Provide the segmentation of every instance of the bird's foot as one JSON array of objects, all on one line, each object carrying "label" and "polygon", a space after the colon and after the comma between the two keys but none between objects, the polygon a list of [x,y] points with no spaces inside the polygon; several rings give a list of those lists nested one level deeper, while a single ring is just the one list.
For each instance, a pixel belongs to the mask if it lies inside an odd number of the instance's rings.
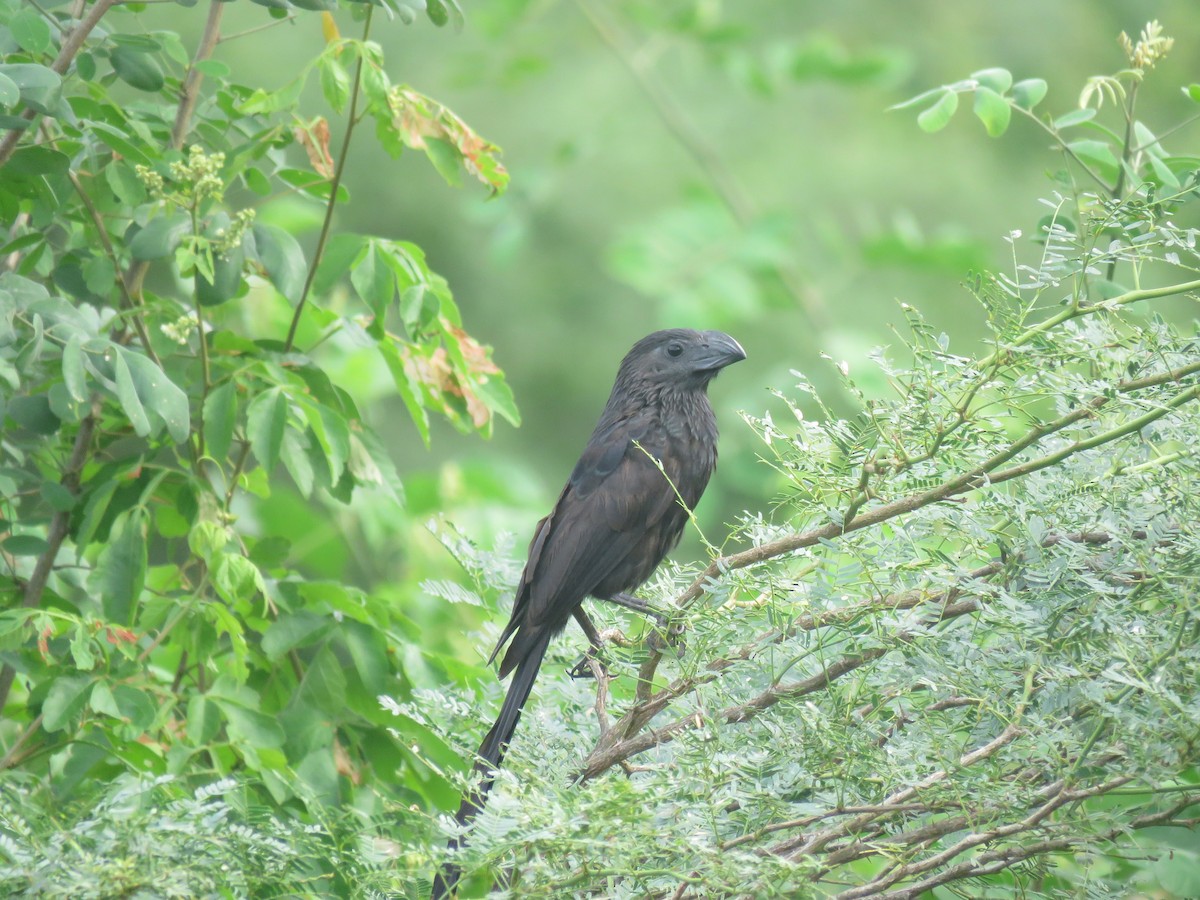
[{"label": "bird's foot", "polygon": [[686,630],[686,624],[678,620],[673,620],[669,617],[660,613],[651,614],[655,622],[646,639],[647,646],[652,652],[661,654],[671,648],[678,658],[682,658],[686,651],[686,642],[682,636]]},{"label": "bird's foot", "polygon": [[662,654],[668,647],[674,648],[678,656],[682,657],[686,649],[686,643],[679,638],[687,628],[682,620],[674,619],[667,613],[659,611],[644,600],[623,592],[610,597],[610,601],[629,609],[633,610],[650,619],[655,623],[646,639],[647,646],[653,652]]},{"label": "bird's foot", "polygon": [[609,673],[608,669],[600,655],[598,647],[590,647],[586,652],[582,654],[575,664],[566,670],[569,677],[573,679],[590,679],[595,677],[593,666],[598,666],[600,670],[606,677]]}]

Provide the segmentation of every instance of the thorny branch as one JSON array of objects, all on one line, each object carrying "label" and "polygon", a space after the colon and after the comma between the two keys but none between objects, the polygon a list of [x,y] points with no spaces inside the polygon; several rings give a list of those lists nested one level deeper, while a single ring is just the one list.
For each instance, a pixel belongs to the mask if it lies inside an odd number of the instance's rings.
[{"label": "thorny branch", "polygon": [[[788,535],[713,561],[675,601],[676,608],[685,609],[709,591],[718,578],[730,572],[780,557],[884,522],[977,489],[1017,478],[1056,464],[1073,455],[1134,433],[1200,396],[1200,386],[1195,385],[1158,404],[1144,414],[1091,438],[1074,442],[1051,453],[1005,468],[1006,464],[1041,441],[1095,415],[1120,397],[1127,397],[1152,387],[1178,383],[1200,371],[1200,362],[1116,384],[1110,392],[1093,397],[1062,416],[1039,425],[971,469],[951,477],[929,490],[904,496],[857,513],[853,519],[831,522],[809,531]],[[657,711],[654,698],[649,698],[626,714],[612,732],[629,737],[649,721]],[[654,651],[642,665],[637,678],[642,685],[652,682],[662,655]]]}]

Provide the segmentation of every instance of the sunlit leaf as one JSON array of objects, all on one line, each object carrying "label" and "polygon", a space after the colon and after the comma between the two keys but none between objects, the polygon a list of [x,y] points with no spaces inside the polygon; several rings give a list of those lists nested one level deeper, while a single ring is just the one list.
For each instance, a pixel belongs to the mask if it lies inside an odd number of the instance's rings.
[{"label": "sunlit leaf", "polygon": [[997,94],[1002,95],[1006,93],[1013,82],[1012,74],[1006,69],[997,67],[982,70],[972,73],[971,78],[981,86]]},{"label": "sunlit leaf", "polygon": [[923,130],[931,133],[941,130],[948,124],[958,107],[958,94],[952,90],[945,90],[935,103],[920,113],[917,118],[918,125]]},{"label": "sunlit leaf", "polygon": [[1026,110],[1031,110],[1039,104],[1045,96],[1048,90],[1048,83],[1044,80],[1039,78],[1025,79],[1013,85],[1012,92],[1014,103],[1019,107]]},{"label": "sunlit leaf", "polygon": [[989,136],[996,137],[1001,135],[1007,130],[1011,117],[1011,108],[1008,102],[998,93],[988,87],[981,87],[976,90],[973,111],[983,124]]},{"label": "sunlit leaf", "polygon": [[246,428],[251,447],[260,464],[269,471],[274,468],[278,460],[285,430],[287,426],[287,400],[281,388],[273,387],[254,396],[247,409],[247,423]]}]

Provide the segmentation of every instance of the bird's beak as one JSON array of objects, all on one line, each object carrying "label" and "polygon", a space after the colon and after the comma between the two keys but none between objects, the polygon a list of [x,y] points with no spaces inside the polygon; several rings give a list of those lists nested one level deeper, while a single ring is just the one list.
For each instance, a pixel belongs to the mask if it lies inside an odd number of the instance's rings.
[{"label": "bird's beak", "polygon": [[746,359],[746,353],[739,343],[729,335],[719,331],[707,331],[702,334],[702,345],[703,349],[697,362],[697,369],[709,371],[716,371],[732,364]]}]

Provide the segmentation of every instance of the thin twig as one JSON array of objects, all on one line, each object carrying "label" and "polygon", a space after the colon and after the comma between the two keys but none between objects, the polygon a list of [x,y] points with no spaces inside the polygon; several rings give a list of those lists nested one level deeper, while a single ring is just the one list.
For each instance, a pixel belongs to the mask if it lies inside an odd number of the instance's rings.
[{"label": "thin twig", "polygon": [[[358,120],[358,104],[360,99],[364,56],[360,50],[358,57],[351,91],[348,116],[339,157],[330,186],[329,196],[321,229],[300,297],[297,302],[284,345],[284,353],[290,352],[293,347],[298,327],[331,231],[335,205],[347,161],[352,136]],[[374,6],[367,6],[362,37],[364,43],[368,40]]]},{"label": "thin twig", "polygon": [[170,147],[177,150],[182,148],[183,142],[190,127],[190,121],[198,101],[200,86],[204,76],[197,63],[207,59],[212,55],[219,40],[221,20],[226,4],[217,0],[212,1],[201,38],[182,84],[179,102],[171,134]]}]

